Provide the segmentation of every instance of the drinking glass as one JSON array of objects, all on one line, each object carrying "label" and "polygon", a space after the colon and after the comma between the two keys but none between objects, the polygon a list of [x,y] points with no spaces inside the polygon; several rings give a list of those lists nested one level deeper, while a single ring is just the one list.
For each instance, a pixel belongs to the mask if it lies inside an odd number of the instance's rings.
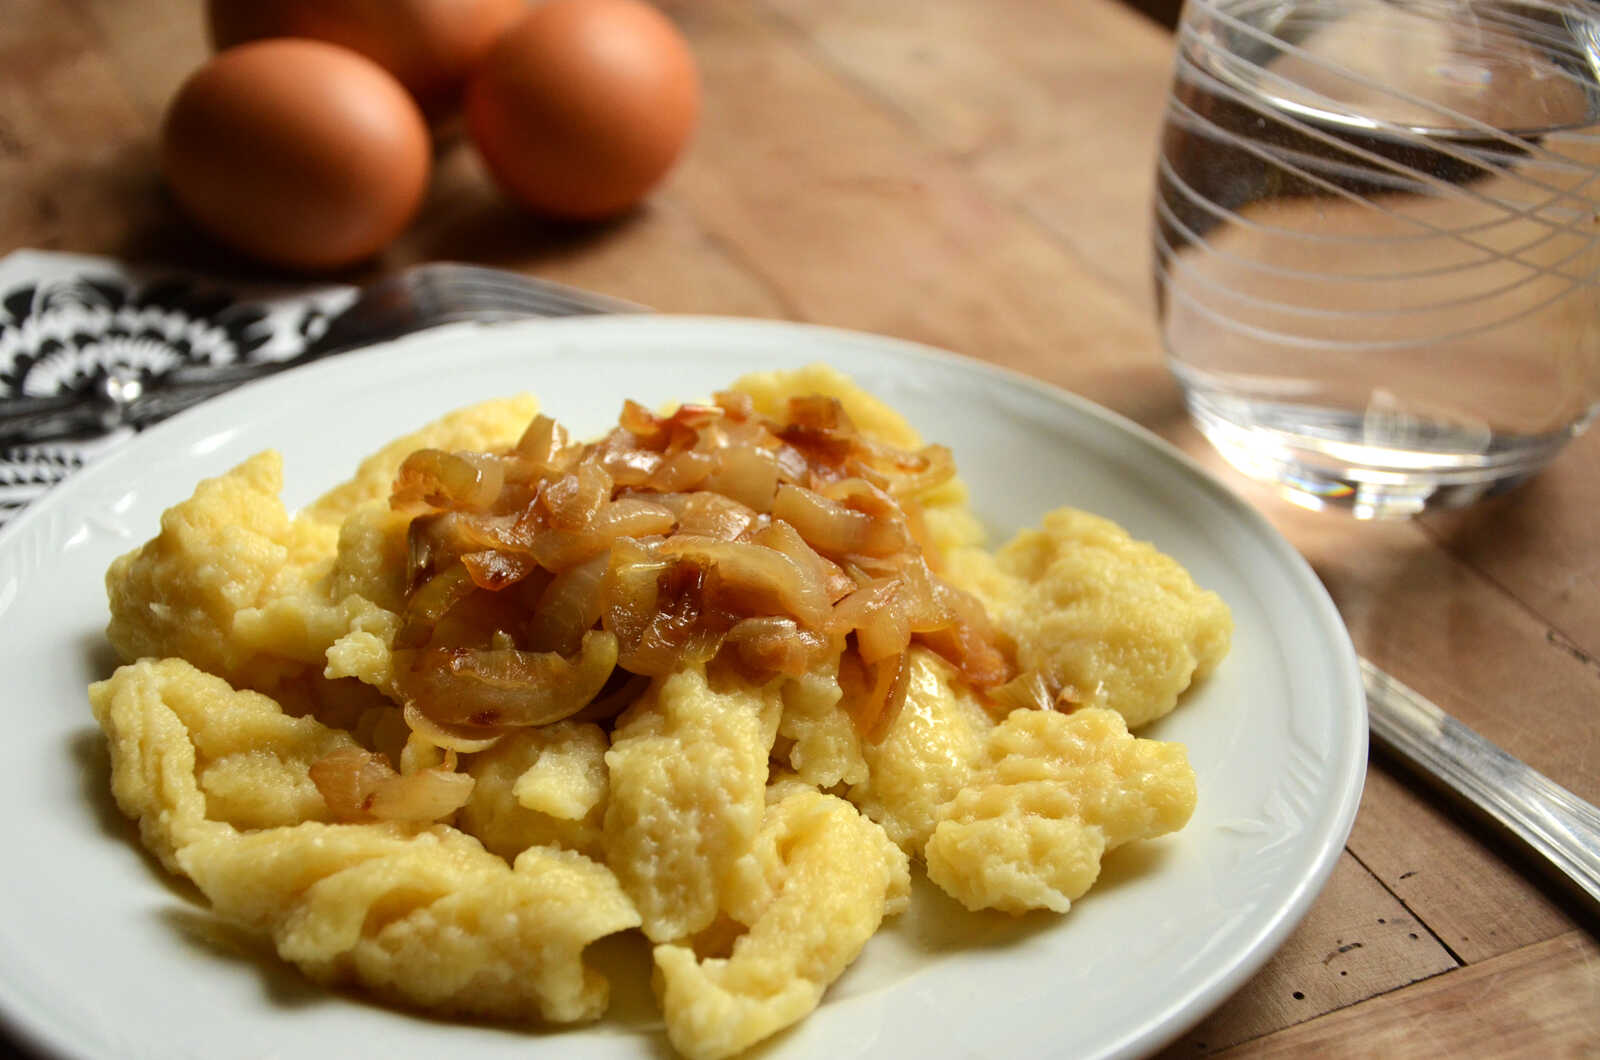
[{"label": "drinking glass", "polygon": [[1155,272],[1162,337],[1194,421],[1229,462],[1309,507],[1343,507],[1362,517],[1403,516],[1500,492],[1537,471],[1600,411],[1600,4],[1584,0],[1188,0],[1179,22],[1173,85],[1160,143],[1154,209]]}]

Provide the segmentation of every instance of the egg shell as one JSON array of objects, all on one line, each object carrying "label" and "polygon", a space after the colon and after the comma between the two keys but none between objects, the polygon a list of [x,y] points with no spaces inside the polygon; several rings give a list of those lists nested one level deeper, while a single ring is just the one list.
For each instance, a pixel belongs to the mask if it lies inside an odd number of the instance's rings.
[{"label": "egg shell", "polygon": [[162,171],[177,201],[198,224],[220,240],[264,262],[300,269],[334,269],[367,258],[397,236],[415,216],[426,190],[430,160],[429,132],[420,110],[402,86],[377,64],[347,49],[313,40],[278,39],[246,44],[220,54],[183,83],[167,113],[161,136]]},{"label": "egg shell", "polygon": [[220,50],[253,40],[281,37],[314,38],[347,47],[378,63],[400,80],[429,115],[441,115],[457,103],[467,76],[503,32],[528,10],[527,0],[207,0],[207,15],[213,44]]},{"label": "egg shell", "polygon": [[693,54],[677,28],[655,8],[638,0],[546,0],[503,35],[468,82],[464,106],[468,130],[496,179],[511,196],[538,211],[567,218],[598,219],[618,214],[635,204],[666,174],[686,144],[698,117],[700,90]]}]

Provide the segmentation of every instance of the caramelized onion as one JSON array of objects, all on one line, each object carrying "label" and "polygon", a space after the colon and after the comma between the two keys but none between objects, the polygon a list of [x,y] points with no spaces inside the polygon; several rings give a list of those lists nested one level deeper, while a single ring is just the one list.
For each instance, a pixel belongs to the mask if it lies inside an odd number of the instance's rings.
[{"label": "caramelized onion", "polygon": [[472,776],[438,768],[426,768],[413,773],[394,776],[380,784],[368,798],[368,813],[380,820],[427,821],[445,818],[467,803],[476,783]]},{"label": "caramelized onion", "polygon": [[488,509],[499,496],[504,483],[504,470],[500,460],[489,454],[467,452],[449,453],[435,449],[423,449],[412,453],[402,462],[391,495],[391,505],[398,508],[410,503],[421,503],[438,509],[451,508],[479,511]]},{"label": "caramelized onion", "polygon": [[537,600],[528,629],[530,646],[537,651],[552,651],[565,655],[578,651],[584,635],[600,618],[602,607],[602,585],[610,558],[608,554],[602,554],[565,570],[553,578]]},{"label": "caramelized onion", "polygon": [[988,693],[989,701],[1002,716],[1016,709],[1031,709],[1052,710],[1055,705],[1055,698],[1041,673],[1034,669],[1028,669],[1006,682],[990,689]]},{"label": "caramelized onion", "polygon": [[431,821],[450,815],[466,803],[475,783],[471,776],[432,768],[405,775],[397,774],[383,756],[358,748],[346,748],[329,754],[310,766],[309,775],[336,820],[347,822],[375,819],[386,820]]},{"label": "caramelized onion", "polygon": [[464,554],[460,559],[474,586],[491,591],[498,591],[523,579],[538,569],[538,565],[531,556],[503,552],[493,549]]},{"label": "caramelized onion", "polygon": [[840,659],[839,681],[843,692],[841,705],[851,716],[860,735],[871,744],[880,742],[897,717],[905,702],[909,684],[909,664],[905,654],[891,656],[876,663],[864,663],[855,653],[847,651]]},{"label": "caramelized onion", "polygon": [[762,417],[749,394],[723,392],[712,405],[685,404],[664,417],[635,402],[625,403],[615,428],[596,443],[575,446],[549,417],[536,417],[513,448],[499,455],[421,451],[406,459],[391,498],[394,506],[423,509],[408,529],[407,606],[394,646],[392,688],[415,732],[439,746],[467,752],[518,726],[547,724],[568,717],[610,718],[638,696],[640,681],[720,657],[754,681],[806,673],[838,656],[848,709],[865,737],[879,739],[905,698],[909,650],[915,642],[941,654],[978,690],[1006,687],[995,702],[1033,695],[1032,685],[1014,684],[1014,667],[979,602],[942,582],[914,497],[950,479],[954,462],[943,447],[902,450],[861,434],[838,399],[818,395],[791,399],[784,419]]},{"label": "caramelized onion", "polygon": [[779,468],[775,456],[767,450],[751,445],[729,446],[718,451],[715,469],[702,483],[702,488],[738,501],[759,513],[771,511],[774,497],[779,485]]},{"label": "caramelized onion", "polygon": [[760,616],[741,620],[728,631],[723,642],[723,650],[731,653],[739,669],[758,681],[772,674],[782,674],[794,677],[802,677],[826,658],[838,654],[838,649],[830,639],[818,631],[800,628],[792,619],[781,616]]},{"label": "caramelized onion", "polygon": [[413,705],[407,704],[403,709],[404,720],[413,733],[450,752],[470,754],[477,753],[492,747],[510,728],[489,730],[468,728],[441,724],[430,719]]},{"label": "caramelized onion", "polygon": [[710,492],[672,492],[658,495],[654,499],[674,513],[680,533],[731,541],[741,537],[757,519],[757,513],[749,507],[729,497]]},{"label": "caramelized onion", "polygon": [[514,448],[514,452],[525,461],[542,477],[552,477],[566,471],[571,464],[567,457],[568,436],[565,429],[550,417],[540,414],[532,420]]},{"label": "caramelized onion", "polygon": [[790,484],[778,486],[772,507],[772,516],[791,524],[806,542],[823,555],[837,557],[857,553],[871,554],[865,547],[872,532],[872,520],[870,516],[846,507],[813,491]]},{"label": "caramelized onion", "polygon": [[656,548],[659,555],[693,562],[707,569],[706,591],[715,596],[719,607],[734,613],[762,615],[782,612],[791,615],[809,628],[819,628],[828,617],[828,602],[820,583],[783,552],[754,543],[721,541],[711,538],[678,533]]},{"label": "caramelized onion", "polygon": [[551,652],[441,648],[414,649],[394,651],[392,685],[401,699],[438,723],[481,729],[548,724],[571,716],[589,703],[605,684],[617,662],[618,638],[608,633],[593,630],[584,636],[577,660]]},{"label": "caramelized onion", "polygon": [[940,602],[951,609],[955,616],[953,624],[940,630],[917,633],[917,639],[956,667],[973,686],[980,690],[986,690],[1011,679],[1016,671],[998,644],[998,636],[981,603],[973,596],[939,581],[935,586]]},{"label": "caramelized onion", "polygon": [[308,768],[309,776],[335,819],[341,821],[356,821],[367,816],[369,799],[378,785],[397,774],[381,756],[360,748],[345,748],[326,755]]},{"label": "caramelized onion", "polygon": [[455,565],[440,572],[412,593],[408,601],[402,625],[395,638],[395,645],[402,648],[415,647],[427,642],[440,618],[473,591],[474,584],[471,576],[464,566]]},{"label": "caramelized onion", "polygon": [[586,459],[579,462],[574,473],[555,480],[541,493],[540,499],[547,513],[550,525],[562,529],[581,529],[591,521],[602,506],[610,499],[613,483],[609,475],[596,459]]}]

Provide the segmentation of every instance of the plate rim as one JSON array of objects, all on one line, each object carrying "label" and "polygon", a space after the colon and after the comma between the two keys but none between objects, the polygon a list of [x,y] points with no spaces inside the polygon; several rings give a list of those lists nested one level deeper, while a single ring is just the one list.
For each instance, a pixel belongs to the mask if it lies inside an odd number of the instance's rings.
[{"label": "plate rim", "polygon": [[[1243,952],[1225,968],[1169,1000],[1098,1055],[1135,1056],[1154,1052],[1175,1040],[1218,1007],[1266,964],[1307,914],[1333,872],[1353,826],[1364,784],[1368,744],[1366,708],[1354,646],[1334,603],[1307,560],[1267,518],[1193,458],[1142,425],[1077,393],[999,364],[913,340],[831,325],[728,316],[637,313],[449,324],[333,355],[244,385],[176,415],[112,450],[30,505],[0,530],[0,553],[4,553],[39,523],[149,448],[159,448],[187,434],[199,439],[208,421],[223,419],[236,406],[249,406],[278,390],[298,389],[319,375],[357,371],[363,363],[400,353],[420,357],[462,341],[479,330],[604,331],[716,330],[796,338],[816,345],[816,359],[828,360],[831,345],[874,350],[894,356],[929,359],[1023,389],[1133,439],[1148,453],[1175,465],[1271,547],[1279,564],[1315,603],[1317,625],[1331,635],[1329,646],[1345,687],[1338,696],[1350,710],[1351,749],[1335,774],[1339,784],[1331,801],[1324,796],[1332,826],[1320,839],[1315,857],[1300,875],[1291,894],[1250,931]],[[53,1022],[36,1018],[19,1004],[6,977],[0,979],[0,1028],[44,1056],[74,1057]],[[561,353],[553,348],[525,350],[531,362]],[[456,354],[474,355],[470,346]],[[753,361],[750,371],[766,367]]]}]

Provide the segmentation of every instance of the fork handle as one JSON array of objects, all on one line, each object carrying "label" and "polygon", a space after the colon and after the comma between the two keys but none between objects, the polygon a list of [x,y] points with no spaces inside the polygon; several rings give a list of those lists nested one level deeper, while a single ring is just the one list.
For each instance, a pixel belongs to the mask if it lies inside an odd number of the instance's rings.
[{"label": "fork handle", "polygon": [[1361,661],[1372,734],[1383,744],[1443,784],[1513,834],[1571,880],[1600,909],[1600,810],[1486,739],[1365,659]]}]

